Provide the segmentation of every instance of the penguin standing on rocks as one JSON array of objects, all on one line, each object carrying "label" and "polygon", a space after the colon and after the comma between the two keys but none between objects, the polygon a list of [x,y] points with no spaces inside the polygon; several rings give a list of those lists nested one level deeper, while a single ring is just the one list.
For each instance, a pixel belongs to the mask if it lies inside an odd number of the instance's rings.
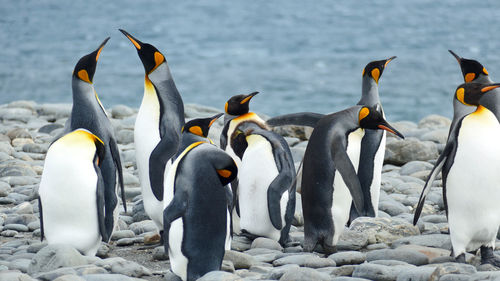
[{"label": "penguin standing on rocks", "polygon": [[264,236],[277,241],[284,246],[289,239],[289,232],[295,211],[296,173],[292,155],[286,140],[281,136],[260,126],[253,122],[241,122],[230,137],[233,150],[241,161],[238,178],[239,179],[237,199],[239,205],[240,227],[242,232],[255,236]]},{"label": "penguin standing on rocks", "polygon": [[304,220],[304,251],[312,251],[318,243],[322,245],[324,251],[328,253],[335,252],[338,240],[348,220],[352,201],[360,214],[364,212],[364,194],[357,174],[358,162],[360,158],[361,144],[366,129],[383,129],[402,137],[404,137],[389,125],[377,108],[358,105],[339,112],[324,116],[315,126],[306,149],[303,162],[302,191],[302,201]]},{"label": "penguin standing on rocks", "polygon": [[[353,205],[351,209],[349,222],[360,216],[376,217],[378,213],[378,207],[380,191],[381,178],[381,174],[385,152],[386,132],[382,130],[375,130],[367,129],[362,139],[358,171],[358,175],[365,200],[362,214],[358,213]],[[357,104],[371,107],[375,106],[377,111],[384,116],[378,90],[378,82],[383,72],[387,66],[396,56],[383,60],[373,61],[367,64],[363,70],[362,75],[362,96]],[[303,112],[275,117],[268,120],[267,124],[273,126],[290,125],[288,124],[315,127],[319,120],[326,115],[308,112]]]},{"label": "penguin standing on rocks", "polygon": [[[190,120],[183,128],[181,150],[173,163],[165,179],[167,186],[171,186],[174,192],[172,199],[168,198],[170,192],[165,191],[165,207],[163,215],[164,227],[165,252],[168,251],[172,271],[183,280],[196,280],[210,271],[220,270],[225,251],[230,249],[231,233],[231,220],[230,213],[232,202],[232,193],[227,185],[236,178],[238,170],[236,165],[231,156],[207,141],[208,130],[212,124],[221,114],[210,118]],[[207,244],[207,237],[211,240]]]},{"label": "penguin standing on rocks", "polygon": [[119,29],[134,45],[145,70],[144,96],[136,118],[134,136],[137,164],[142,191],[144,207],[147,214],[153,220],[160,232],[163,228],[163,217],[164,177],[172,160],[178,149],[181,136],[181,129],[184,124],[184,108],[182,99],[176,87],[164,55],[153,46],[147,43],[143,43],[124,30]]},{"label": "penguin standing on rocks", "polygon": [[101,171],[106,148],[104,142],[86,129],[77,129],[63,136],[51,144],[47,152],[44,164],[44,168],[39,187],[39,198],[41,234],[42,241],[45,237],[49,244],[63,243],[71,245],[84,254],[90,256],[94,256],[99,248],[101,240],[107,242],[110,238],[105,222],[105,188],[104,181]]},{"label": "penguin standing on rocks", "polygon": [[[464,83],[457,88],[454,98],[465,105],[477,106],[476,111],[465,116],[458,121],[440,157],[443,158],[438,167],[442,167],[443,181],[443,197],[447,214],[453,251],[453,255],[458,262],[465,262],[465,252],[481,249],[481,264],[489,263],[500,268],[500,259],[493,254],[497,234],[500,223],[500,209],[498,203],[500,199],[500,191],[497,186],[500,181],[500,147],[497,142],[500,137],[500,97],[499,84]],[[415,213],[414,222],[416,222],[421,212],[426,195],[429,189],[429,184],[425,184]]]},{"label": "penguin standing on rocks", "polygon": [[[468,83],[472,82],[476,83],[489,84],[493,83],[489,76],[488,72],[482,64],[475,60],[462,58],[452,51],[448,51],[455,57],[461,68],[463,76],[464,82]],[[465,103],[457,98],[456,93],[455,94],[453,100],[454,113],[447,141],[446,147],[453,150],[456,149],[456,126],[461,119],[468,114],[472,113],[477,107],[477,106],[471,104]],[[413,223],[416,224],[420,216],[425,198],[430,190],[430,187],[441,170],[442,170],[447,158],[446,153],[441,153],[436,162],[424,186],[419,200],[419,204],[416,209]],[[448,153],[453,155],[457,151],[449,151]]]},{"label": "penguin standing on rocks", "polygon": [[118,205],[116,179],[117,173],[121,190],[123,205],[126,212],[126,205],[123,181],[122,167],[118,148],[114,134],[113,128],[101,103],[93,86],[93,78],[101,51],[109,39],[109,36],[95,51],[81,58],[76,65],[72,76],[73,104],[71,115],[68,121],[69,126],[65,127],[65,134],[80,128],[86,129],[103,141],[105,146],[105,154],[101,161],[101,171],[104,183],[105,221],[107,236],[110,237],[116,221],[118,217]]}]

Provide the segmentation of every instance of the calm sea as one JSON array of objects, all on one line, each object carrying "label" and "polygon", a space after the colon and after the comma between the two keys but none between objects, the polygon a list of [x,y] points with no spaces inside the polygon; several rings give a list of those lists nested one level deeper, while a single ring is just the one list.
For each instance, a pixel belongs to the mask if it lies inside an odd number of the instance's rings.
[{"label": "calm sea", "polygon": [[457,62],[446,50],[451,49],[463,57],[477,59],[485,65],[494,80],[500,77],[500,16],[500,1],[440,0],[403,1],[399,0],[317,1],[278,0],[234,1],[139,1],[135,0],[97,1],[16,0],[3,2],[0,9],[0,103],[23,99],[45,102],[71,103],[71,72],[79,58],[95,49],[106,36],[112,37],[101,54],[94,80],[95,87],[105,107],[117,104],[139,107],[143,92],[143,68],[133,46],[117,29],[123,28],[144,42],[153,44],[166,55],[176,83],[185,103],[197,103],[223,109],[224,102],[232,95],[260,90],[261,94],[252,100],[251,109],[271,116],[301,111],[333,112],[355,104],[361,94],[361,71],[369,61],[383,59],[395,55],[399,57],[388,65],[380,81],[380,94],[388,120],[418,120],[429,114],[452,115],[451,98],[456,87],[462,80]]}]

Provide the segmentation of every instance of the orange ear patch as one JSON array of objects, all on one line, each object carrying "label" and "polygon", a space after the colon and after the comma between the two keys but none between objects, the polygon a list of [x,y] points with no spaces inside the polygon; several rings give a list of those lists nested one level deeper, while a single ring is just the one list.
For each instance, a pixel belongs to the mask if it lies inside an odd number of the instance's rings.
[{"label": "orange ear patch", "polygon": [[79,71],[78,72],[77,74],[78,76],[81,80],[91,84],[92,83],[89,78],[87,71],[84,69],[83,69]]},{"label": "orange ear patch", "polygon": [[365,74],[365,69],[363,69],[362,74],[363,77]]},{"label": "orange ear patch", "polygon": [[467,73],[464,77],[464,81],[467,83],[472,81],[474,80],[476,75],[474,74],[476,73]]},{"label": "orange ear patch", "polygon": [[217,172],[221,177],[225,178],[229,178],[231,176],[232,172],[228,170],[224,169],[219,169],[221,170],[217,170]]},{"label": "orange ear patch", "polygon": [[380,75],[380,70],[378,68],[374,68],[371,72],[371,74],[376,83],[378,83],[378,82]]},{"label": "orange ear patch", "polygon": [[194,126],[189,128],[189,132],[193,133],[194,134],[199,136],[203,136],[203,133],[201,127],[197,126]]},{"label": "orange ear patch", "polygon": [[218,118],[211,120],[208,126],[209,127],[211,127],[213,124]]},{"label": "orange ear patch", "polygon": [[364,107],[360,110],[359,115],[359,121],[360,121],[365,118],[365,117],[369,115],[370,111],[367,107]]},{"label": "orange ear patch", "polygon": [[163,55],[159,52],[155,52],[154,55],[155,63],[156,67],[162,63],[165,59]]},{"label": "orange ear patch", "polygon": [[228,108],[228,102],[226,102],[225,105],[225,111],[227,114]]},{"label": "orange ear patch", "polygon": [[461,87],[462,88],[457,89],[456,94],[457,100],[458,100],[465,105],[466,105],[473,106],[465,102],[464,98],[465,96],[465,89]]}]

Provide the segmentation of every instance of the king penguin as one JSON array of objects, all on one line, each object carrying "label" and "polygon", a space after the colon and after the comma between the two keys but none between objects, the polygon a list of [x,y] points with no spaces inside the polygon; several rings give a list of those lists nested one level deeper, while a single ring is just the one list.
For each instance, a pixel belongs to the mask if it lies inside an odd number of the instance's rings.
[{"label": "king penguin", "polygon": [[104,219],[105,186],[101,171],[106,148],[103,141],[86,129],[77,129],[61,137],[51,144],[47,152],[39,189],[39,198],[41,234],[42,241],[45,237],[49,244],[63,243],[71,245],[85,255],[94,256],[99,248],[101,240],[107,242],[109,238]]},{"label": "king penguin", "polygon": [[[385,152],[386,134],[385,130],[376,130],[366,129],[361,144],[361,151],[359,157],[358,174],[365,200],[363,209],[365,213],[359,214],[353,205],[351,209],[349,222],[360,216],[376,217],[378,213],[378,207],[380,191],[381,178],[381,174]],[[377,111],[384,116],[382,105],[379,97],[378,84],[383,72],[387,66],[397,56],[393,56],[387,59],[374,61],[368,63],[363,70],[362,75],[362,95],[357,105],[362,105],[371,107],[375,106]],[[304,112],[280,116],[269,119],[266,123],[272,126],[278,126],[290,124],[297,125],[315,127],[318,121],[326,115],[309,112]]]},{"label": "king penguin", "polygon": [[73,103],[71,114],[64,132],[68,133],[79,128],[86,129],[103,141],[105,145],[105,155],[102,159],[101,171],[105,188],[105,224],[108,237],[110,237],[115,225],[115,222],[118,218],[118,205],[116,179],[118,173],[118,176],[124,208],[126,212],[126,205],[121,162],[118,148],[114,134],[114,130],[102,105],[93,86],[93,78],[95,73],[97,62],[102,50],[109,39],[109,36],[95,51],[82,57],[76,64],[72,77]]},{"label": "king penguin", "polygon": [[[230,249],[231,241],[231,220],[230,213],[232,202],[232,195],[228,184],[236,178],[238,169],[232,157],[208,141],[207,137],[209,127],[220,115],[209,118],[192,120],[186,123],[183,130],[181,146],[184,148],[173,163],[165,180],[172,185],[174,191],[172,200],[167,199],[168,194],[165,190],[165,209],[163,214],[164,224],[165,253],[168,251],[172,271],[183,280],[196,280],[210,271],[220,270],[225,251]],[[210,237],[210,243],[207,243],[207,237]]]},{"label": "king penguin", "polygon": [[144,96],[137,115],[134,132],[137,165],[142,191],[144,207],[147,214],[155,223],[159,230],[163,230],[163,203],[164,179],[171,161],[178,149],[181,136],[181,129],[184,124],[184,108],[182,99],[176,87],[164,55],[153,46],[147,43],[143,43],[124,30],[119,30],[133,43],[144,67],[145,71]]},{"label": "king penguin", "polygon": [[255,236],[263,236],[277,241],[284,246],[288,240],[290,228],[295,210],[296,174],[292,155],[286,140],[281,136],[262,127],[257,123],[250,121],[243,121],[236,127],[234,132],[229,136],[232,149],[241,161],[239,168],[237,201],[239,206],[240,224],[239,226],[242,232]]},{"label": "king penguin", "polygon": [[[441,163],[443,178],[443,197],[447,214],[453,251],[452,254],[458,262],[465,262],[465,252],[481,249],[481,264],[487,263],[496,266],[500,266],[500,259],[494,256],[493,251],[500,222],[500,209],[498,205],[500,198],[500,191],[497,186],[500,181],[500,147],[497,140],[500,136],[500,92],[497,88],[500,84],[484,84],[471,82],[460,85],[456,90],[454,98],[466,105],[477,106],[476,111],[466,115],[457,122],[453,135],[449,136],[448,141],[441,155],[443,159]],[[429,189],[426,183],[415,214],[414,223],[418,219],[427,193]]]},{"label": "king penguin", "polygon": [[[475,60],[462,58],[452,51],[448,50],[455,58],[460,65],[463,76],[464,82],[468,83],[472,82],[476,83],[489,84],[493,83],[489,76],[488,72],[482,64]],[[456,149],[456,138],[454,137],[456,134],[456,126],[463,117],[477,109],[477,106],[465,103],[456,98],[456,92],[453,99],[453,117],[445,147],[449,147],[449,149]],[[438,158],[424,186],[419,200],[419,204],[416,209],[413,223],[416,224],[420,216],[427,193],[430,191],[430,187],[439,173],[442,169],[446,159],[446,154],[442,153]],[[450,151],[447,153],[455,154],[455,151]]]},{"label": "king penguin", "polygon": [[320,119],[314,128],[305,151],[303,163],[302,190],[302,201],[304,220],[304,251],[312,251],[318,243],[322,245],[323,249],[326,253],[336,252],[336,244],[348,221],[352,202],[360,214],[364,212],[364,197],[357,171],[361,148],[361,143],[366,129],[383,129],[402,137],[400,133],[390,126],[376,107],[370,107],[357,105],[342,111],[327,115]]}]

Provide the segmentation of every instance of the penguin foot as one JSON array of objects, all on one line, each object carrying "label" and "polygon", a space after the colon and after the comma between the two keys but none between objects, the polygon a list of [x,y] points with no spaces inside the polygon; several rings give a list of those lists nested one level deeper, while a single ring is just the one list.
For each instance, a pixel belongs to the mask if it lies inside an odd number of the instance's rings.
[{"label": "penguin foot", "polygon": [[481,246],[481,264],[490,264],[496,267],[500,267],[500,258],[494,255],[493,248],[491,247]]},{"label": "penguin foot", "polygon": [[465,257],[465,253],[463,253],[461,254],[455,258],[455,261],[459,263],[466,263]]},{"label": "penguin foot", "polygon": [[241,236],[243,236],[253,241],[254,240],[260,236],[258,236],[253,234],[249,232],[245,229],[241,229]]},{"label": "penguin foot", "polygon": [[322,245],[324,254],[329,255],[337,252],[337,249],[335,245],[331,246],[333,245],[327,245],[326,243],[322,243],[324,244]]}]

